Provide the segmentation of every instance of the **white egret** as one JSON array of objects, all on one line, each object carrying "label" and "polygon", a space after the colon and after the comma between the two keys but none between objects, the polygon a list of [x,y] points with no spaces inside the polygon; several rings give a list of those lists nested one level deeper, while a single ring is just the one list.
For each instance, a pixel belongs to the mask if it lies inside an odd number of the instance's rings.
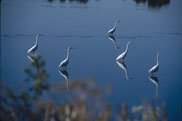
[{"label": "white egret", "polygon": [[128,73],[127,68],[123,60],[123,62],[116,61],[116,62],[119,66],[120,68],[124,70],[126,79],[129,80],[131,79],[128,77]]},{"label": "white egret", "polygon": [[116,59],[116,61],[120,61],[120,62],[124,61],[125,56],[126,57],[128,50],[128,48],[131,43],[130,41],[129,41],[126,46],[126,48],[124,52],[119,55]]},{"label": "white egret", "polygon": [[156,96],[158,96],[158,89],[159,81],[157,77],[155,76],[150,76],[149,79],[151,82],[155,84]]},{"label": "white egret", "polygon": [[38,39],[41,34],[38,34],[37,32],[35,43],[27,52],[28,53],[33,53],[33,55],[36,50],[38,46]]},{"label": "white egret", "polygon": [[117,19],[113,28],[112,28],[106,33],[109,35],[111,35],[115,32],[118,22],[121,22],[119,21],[121,20]]},{"label": "white egret", "polygon": [[159,70],[159,53],[157,53],[157,64],[150,69],[149,72],[149,73],[153,75],[155,73]]},{"label": "white egret", "polygon": [[114,36],[112,35],[109,35],[107,36],[109,40],[110,39],[114,44],[116,49],[119,49],[119,47]]},{"label": "white egret", "polygon": [[59,70],[60,75],[64,77],[66,81],[67,88],[69,91],[69,75],[67,71],[65,70]]},{"label": "white egret", "polygon": [[70,50],[74,48],[72,47],[68,47],[67,52],[67,57],[60,63],[58,67],[64,70],[66,66],[67,66],[69,62],[69,58]]}]

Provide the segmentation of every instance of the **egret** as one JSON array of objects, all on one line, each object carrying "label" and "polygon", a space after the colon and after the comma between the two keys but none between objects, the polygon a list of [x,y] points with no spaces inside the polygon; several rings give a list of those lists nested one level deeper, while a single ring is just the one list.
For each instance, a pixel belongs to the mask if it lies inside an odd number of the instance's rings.
[{"label": "egret", "polygon": [[64,77],[66,81],[67,88],[69,91],[69,75],[67,71],[65,70],[59,70],[60,75]]},{"label": "egret", "polygon": [[63,69],[64,71],[64,68],[68,65],[69,61],[69,58],[70,50],[74,48],[72,47],[68,47],[67,52],[67,57],[60,63],[58,67]]},{"label": "egret", "polygon": [[153,75],[155,73],[159,70],[159,53],[157,53],[157,64],[150,69],[149,72],[149,73]]},{"label": "egret", "polygon": [[38,44],[38,39],[41,34],[38,34],[37,32],[35,43],[27,52],[28,53],[32,53],[35,54],[33,53],[37,50]]},{"label": "egret", "polygon": [[128,73],[127,68],[123,60],[123,62],[116,61],[116,62],[119,66],[119,67],[125,71],[125,76],[127,80],[130,80],[129,76],[128,78]]},{"label": "egret", "polygon": [[112,35],[109,35],[107,36],[109,40],[110,39],[114,44],[116,49],[119,49],[119,47],[114,36]]},{"label": "egret", "polygon": [[112,28],[106,33],[109,35],[111,35],[115,32],[118,22],[121,22],[119,21],[121,20],[117,19],[113,28]]},{"label": "egret", "polygon": [[158,96],[158,89],[159,81],[157,77],[155,76],[150,76],[149,79],[151,82],[155,84],[156,96]]},{"label": "egret", "polygon": [[124,52],[119,55],[116,59],[116,61],[120,61],[120,62],[124,61],[125,56],[126,57],[128,50],[128,48],[131,43],[130,41],[129,41],[126,46],[126,48]]}]

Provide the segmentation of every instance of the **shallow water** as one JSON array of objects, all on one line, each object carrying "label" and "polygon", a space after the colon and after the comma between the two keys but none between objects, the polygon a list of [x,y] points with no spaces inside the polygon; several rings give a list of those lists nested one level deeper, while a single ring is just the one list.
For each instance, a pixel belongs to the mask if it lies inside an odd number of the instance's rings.
[{"label": "shallow water", "polygon": [[[116,0],[112,1],[108,0],[100,1],[91,0],[85,3],[70,2],[66,1],[62,3],[56,1],[50,2],[43,0],[37,1],[9,0],[5,0],[1,2],[1,80],[3,80],[3,84],[9,87],[17,93],[26,88],[24,80],[26,76],[22,69],[28,66],[29,61],[27,57],[27,51],[34,43],[36,33],[44,34],[39,39],[39,45],[36,52],[44,58],[46,63],[45,67],[51,81],[50,83],[65,82],[65,78],[60,75],[57,68],[59,64],[66,56],[67,47],[71,46],[75,48],[70,53],[70,61],[68,67],[68,71],[70,80],[83,80],[89,77],[94,78],[101,89],[106,84],[112,84],[112,92],[107,100],[114,107],[122,102],[126,102],[129,106],[140,104],[141,101],[148,100],[157,105],[163,103],[167,104],[169,121],[179,121],[182,117],[182,82],[181,78],[182,66],[182,56],[180,52],[182,48],[182,19],[180,11],[182,10],[181,6],[182,2],[179,0],[173,0],[167,5],[156,6],[152,7],[146,4],[137,4],[133,1]],[[155,84],[150,81],[148,71],[156,62],[156,56],[158,51],[160,53],[159,60],[160,68],[156,75],[159,81],[158,90],[158,96],[156,96]],[[125,61],[125,65],[127,69],[129,80],[125,77],[125,71],[119,67],[115,60],[118,55],[125,50],[126,45],[128,41],[132,42],[129,48]],[[116,44],[107,37],[107,32],[118,18],[121,20],[114,35]]]}]

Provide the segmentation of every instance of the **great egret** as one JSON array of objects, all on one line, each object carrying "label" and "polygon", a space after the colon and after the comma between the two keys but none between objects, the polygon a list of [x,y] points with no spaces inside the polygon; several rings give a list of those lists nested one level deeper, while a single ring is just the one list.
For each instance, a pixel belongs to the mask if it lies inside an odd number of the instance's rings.
[{"label": "great egret", "polygon": [[109,40],[110,39],[114,44],[116,49],[119,49],[119,47],[114,36],[112,35],[109,35],[107,36]]},{"label": "great egret", "polygon": [[70,50],[74,48],[72,47],[68,47],[67,52],[67,57],[60,63],[58,67],[64,70],[66,66],[67,66],[69,62],[69,58]]},{"label": "great egret", "polygon": [[35,43],[27,52],[28,53],[33,53],[33,55],[36,50],[38,46],[38,39],[41,34],[38,34],[37,32]]},{"label": "great egret", "polygon": [[149,72],[149,73],[153,75],[155,73],[159,70],[159,53],[157,53],[157,64],[150,69]]},{"label": "great egret", "polygon": [[129,41],[126,46],[126,48],[124,52],[119,55],[116,59],[116,61],[120,61],[120,62],[124,61],[125,56],[126,57],[128,50],[128,46],[132,43]]},{"label": "great egret", "polygon": [[121,22],[119,21],[121,20],[117,19],[113,28],[112,28],[106,33],[109,35],[111,35],[115,32],[118,22]]},{"label": "great egret", "polygon": [[125,71],[125,76],[127,80],[130,80],[128,76],[128,73],[127,68],[123,60],[123,62],[116,61],[116,62],[119,66],[119,67]]},{"label": "great egret", "polygon": [[150,76],[149,79],[151,82],[155,84],[156,96],[158,96],[158,89],[159,81],[157,77],[155,76]]},{"label": "great egret", "polygon": [[67,88],[69,91],[69,75],[67,71],[65,70],[59,70],[60,75],[64,77],[66,81]]}]

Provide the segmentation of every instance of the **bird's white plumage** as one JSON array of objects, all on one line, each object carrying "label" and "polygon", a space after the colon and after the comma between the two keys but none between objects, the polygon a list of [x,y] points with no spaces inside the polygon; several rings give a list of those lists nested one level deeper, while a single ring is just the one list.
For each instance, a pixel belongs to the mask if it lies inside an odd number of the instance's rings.
[{"label": "bird's white plumage", "polygon": [[106,33],[109,35],[111,35],[115,32],[118,22],[121,22],[119,21],[121,20],[117,19],[113,28],[112,28]]},{"label": "bird's white plumage", "polygon": [[69,54],[71,49],[74,49],[72,47],[68,47],[67,52],[67,57],[60,63],[58,67],[63,69],[63,68],[67,66],[69,62]]},{"label": "bird's white plumage", "polygon": [[150,70],[149,68],[149,73],[153,74],[157,72],[159,68],[159,53],[157,53],[157,61],[156,65],[154,65]]},{"label": "bird's white plumage", "polygon": [[40,35],[41,34],[37,34],[36,37],[35,44],[26,52],[29,53],[34,53],[36,50],[38,46],[38,39]]},{"label": "bird's white plumage", "polygon": [[119,55],[116,59],[118,61],[122,62],[126,56],[128,51],[128,48],[131,43],[130,41],[129,41],[126,46],[126,48],[124,52]]}]

